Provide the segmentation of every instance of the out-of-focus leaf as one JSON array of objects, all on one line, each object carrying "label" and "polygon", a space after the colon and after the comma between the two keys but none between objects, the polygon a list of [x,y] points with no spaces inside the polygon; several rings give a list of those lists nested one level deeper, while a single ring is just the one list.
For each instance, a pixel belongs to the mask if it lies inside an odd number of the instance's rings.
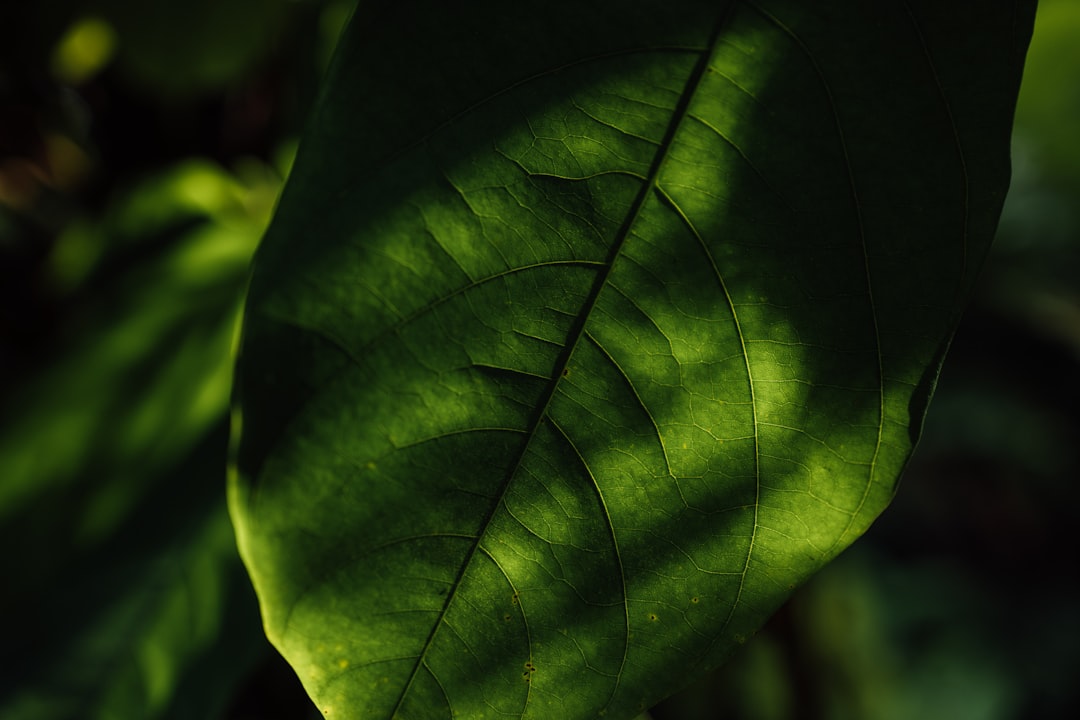
[{"label": "out-of-focus leaf", "polygon": [[1009,128],[1034,3],[688,2],[673,3],[375,3],[350,24],[276,219],[256,261],[240,367],[238,464],[230,498],[242,551],[256,585],[269,634],[328,717],[629,717],[729,656],[795,587],[856,538],[886,505],[917,435],[945,346],[994,230],[1007,182]]},{"label": "out-of-focus leaf", "polygon": [[299,4],[288,0],[191,0],[179,3],[171,0],[92,0],[87,7],[102,16],[115,28],[119,41],[117,62],[126,76],[157,96],[185,96],[223,89],[247,76],[255,65],[269,54],[285,27],[290,8]]},{"label": "out-of-focus leaf", "polygon": [[1080,67],[1080,4],[1072,0],[1043,0],[1040,5],[1018,103],[1014,151],[1014,183],[1003,211],[1001,231],[995,243],[995,261],[990,264],[991,280],[985,287],[983,300],[1001,315],[1038,329],[1048,340],[1069,345],[1080,359],[1080,291],[1075,280],[1080,272],[1080,129],[1080,84],[1070,69]]},{"label": "out-of-focus leaf", "polygon": [[1077,81],[1075,69],[1080,67],[1080,4],[1072,0],[1041,0],[1017,110],[1017,129],[1019,139],[1037,154],[1040,168],[1055,179],[1069,183],[1074,192],[1080,191],[1080,135],[1077,131],[1077,123],[1080,116],[1080,85]]},{"label": "out-of-focus leaf", "polygon": [[[57,272],[65,284],[76,284],[97,269],[105,275],[71,299],[78,304],[55,363],[21,385],[0,405],[0,524],[33,514],[37,525],[69,502],[79,521],[65,523],[67,539],[76,542],[105,532],[146,490],[148,480],[182,458],[224,413],[231,381],[230,348],[248,263],[266,220],[269,204],[263,203],[256,214],[245,215],[242,200],[248,194],[231,178],[207,163],[192,163],[176,169],[127,198],[100,226],[76,225],[58,244]],[[108,252],[110,263],[97,259]]]},{"label": "out-of-focus leaf", "polygon": [[[163,539],[145,527],[134,540],[136,550],[110,547],[108,557],[91,557],[95,571],[72,579],[41,601],[41,625],[21,630],[39,635],[38,643],[28,652],[5,663],[4,696],[0,698],[0,716],[8,720],[153,720],[158,718],[205,720],[220,712],[237,682],[266,651],[253,600],[235,550],[235,541],[223,502],[196,505],[197,514],[187,516],[191,527],[183,528],[173,537]],[[28,656],[39,661],[29,668],[25,664]],[[178,692],[186,684],[188,692]]]},{"label": "out-of-focus leaf", "polygon": [[280,180],[265,172],[244,183],[208,162],[189,162],[148,180],[117,202],[100,222],[78,222],[59,240],[51,266],[54,286],[73,308],[51,364],[17,386],[0,405],[0,573],[8,579],[0,596],[0,613],[19,620],[8,630],[0,659],[6,673],[0,682],[0,717],[153,718],[170,716],[177,685],[236,650],[205,682],[186,717],[203,719],[260,648],[258,623],[241,584],[238,561],[222,508],[225,452],[225,414],[231,382],[232,346],[249,260],[263,230]]}]

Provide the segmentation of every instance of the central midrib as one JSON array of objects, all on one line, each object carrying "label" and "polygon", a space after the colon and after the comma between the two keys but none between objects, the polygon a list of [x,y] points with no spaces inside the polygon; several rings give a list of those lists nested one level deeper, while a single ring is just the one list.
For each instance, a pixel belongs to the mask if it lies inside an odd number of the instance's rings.
[{"label": "central midrib", "polygon": [[675,138],[688,113],[690,104],[704,76],[723,29],[735,4],[733,0],[722,9],[704,50],[689,75],[646,176],[615,235],[613,243],[581,309],[567,333],[567,341],[554,366],[552,376],[525,431],[526,437],[492,504],[450,589],[429,635],[391,712],[391,717],[395,717],[406,699],[445,618],[450,606],[488,531],[499,506],[503,501],[544,418],[575,349],[583,336],[586,324],[645,203],[657,188],[657,182]]}]

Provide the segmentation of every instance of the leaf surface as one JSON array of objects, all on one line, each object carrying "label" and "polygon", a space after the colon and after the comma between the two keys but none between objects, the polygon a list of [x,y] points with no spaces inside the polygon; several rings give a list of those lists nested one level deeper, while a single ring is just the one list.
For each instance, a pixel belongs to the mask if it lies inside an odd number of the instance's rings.
[{"label": "leaf surface", "polygon": [[237,384],[237,459],[229,497],[242,553],[259,595],[267,631],[327,717],[630,717],[730,655],[799,584],[861,534],[888,502],[916,437],[942,354],[996,224],[1008,177],[1008,137],[1032,3],[774,3],[486,3],[363,6],[344,37],[274,222],[256,257]]}]

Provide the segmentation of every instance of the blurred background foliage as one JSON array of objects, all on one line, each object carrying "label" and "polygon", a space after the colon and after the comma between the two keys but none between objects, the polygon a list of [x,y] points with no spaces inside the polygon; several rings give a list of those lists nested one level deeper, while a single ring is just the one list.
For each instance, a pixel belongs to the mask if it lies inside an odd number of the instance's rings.
[{"label": "blurred background foliage", "polygon": [[[0,5],[0,577],[0,616],[9,620],[0,655],[0,717],[13,720],[165,718],[240,720],[318,717],[293,675],[263,639],[252,592],[237,558],[223,498],[232,345],[249,259],[268,221],[337,35],[351,10],[350,0],[55,0]],[[1042,0],[1017,114],[1013,184],[994,251],[945,367],[922,441],[895,502],[867,536],[801,591],[730,664],[650,711],[654,720],[744,719],[749,720],[993,720],[1072,717],[1080,706],[1078,580],[1067,537],[1077,518],[1076,480],[1080,473],[1080,112],[1080,0]]]}]

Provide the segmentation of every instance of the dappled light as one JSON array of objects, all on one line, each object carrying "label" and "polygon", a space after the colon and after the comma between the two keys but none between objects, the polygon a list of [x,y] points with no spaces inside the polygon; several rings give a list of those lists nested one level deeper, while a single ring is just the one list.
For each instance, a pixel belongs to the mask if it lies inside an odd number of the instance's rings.
[{"label": "dappled light", "polygon": [[[470,84],[429,72],[410,52],[359,22],[347,34],[281,205],[255,262],[239,366],[237,399],[242,425],[230,497],[241,550],[260,598],[268,633],[321,709],[355,708],[386,717],[438,712],[478,718],[490,710],[526,717],[632,717],[695,673],[721,664],[801,584],[862,533],[889,502],[918,430],[926,389],[990,238],[1007,180],[1007,138],[1019,59],[988,49],[1016,43],[1008,17],[989,15],[980,30],[993,40],[978,50],[1000,77],[988,95],[955,80],[963,59],[944,40],[922,34],[944,18],[902,13],[848,19],[854,26],[880,28],[834,48],[823,19],[790,6],[714,11],[686,5],[696,21],[627,19],[615,34],[559,26],[545,43],[492,35],[490,50],[514,61],[493,68],[437,31],[441,16],[433,10],[412,33],[433,55],[454,54]],[[850,72],[850,53],[870,57],[884,42],[899,64]],[[423,98],[423,112],[389,118],[389,110]],[[358,109],[356,98],[375,94],[386,103]],[[881,93],[882,75],[898,87]]]},{"label": "dappled light", "polygon": [[0,609],[11,622],[1,656],[0,715],[5,720],[266,720],[373,717],[621,718],[625,720],[1008,720],[1076,714],[1076,582],[1063,572],[1080,468],[1080,307],[1075,280],[1080,272],[1080,104],[1069,68],[1080,64],[1080,6],[1073,0],[1041,0],[1013,129],[1012,108],[1034,3],[732,2],[358,5],[350,0],[194,0],[188,3],[63,0],[1,9],[0,106],[0,541],[5,549]]}]

